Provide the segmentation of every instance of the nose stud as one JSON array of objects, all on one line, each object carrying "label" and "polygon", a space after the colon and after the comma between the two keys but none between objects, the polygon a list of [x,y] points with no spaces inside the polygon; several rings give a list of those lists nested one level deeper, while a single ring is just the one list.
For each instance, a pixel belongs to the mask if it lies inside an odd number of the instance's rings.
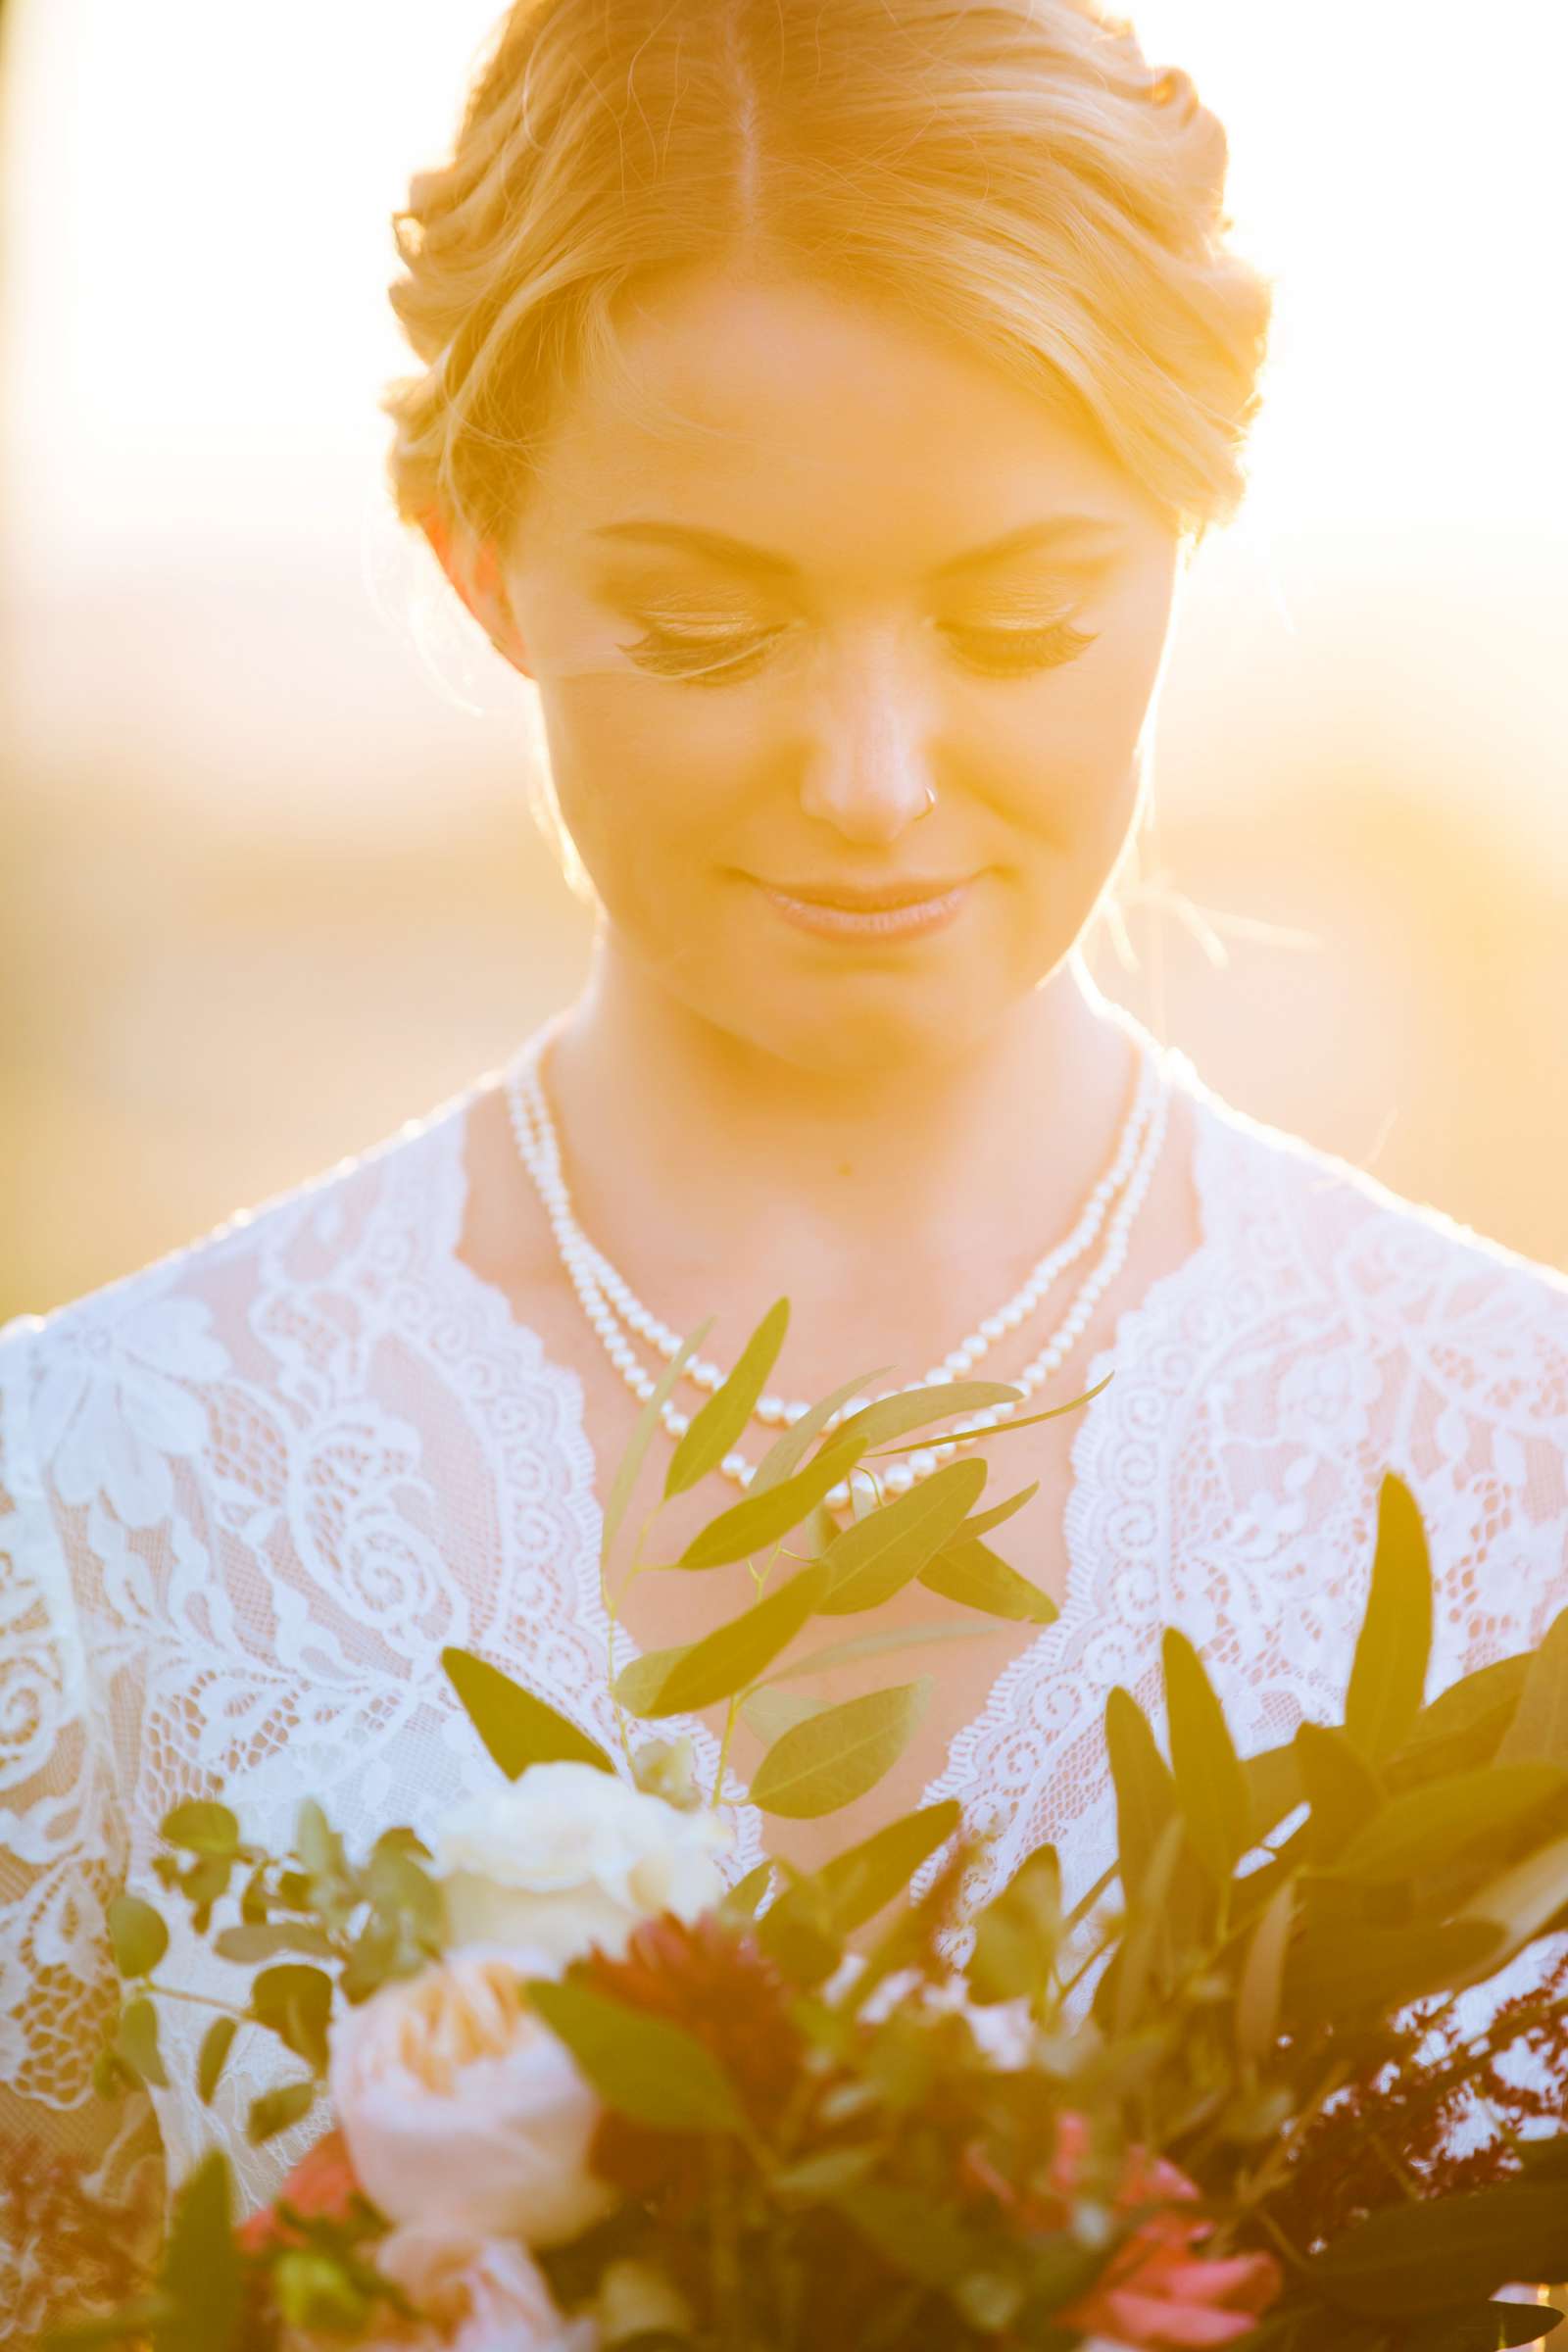
[{"label": "nose stud", "polygon": [[919,821],[930,814],[936,805],[937,797],[933,788],[928,784],[926,788],[927,799],[925,808],[915,821]]}]

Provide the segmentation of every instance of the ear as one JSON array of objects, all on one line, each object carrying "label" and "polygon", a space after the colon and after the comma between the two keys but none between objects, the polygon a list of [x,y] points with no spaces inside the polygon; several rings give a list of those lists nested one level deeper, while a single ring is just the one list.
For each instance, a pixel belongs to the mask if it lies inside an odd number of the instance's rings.
[{"label": "ear", "polygon": [[461,526],[454,526],[443,508],[433,504],[416,518],[448,580],[504,659],[525,675],[532,675],[493,542],[479,539]]}]

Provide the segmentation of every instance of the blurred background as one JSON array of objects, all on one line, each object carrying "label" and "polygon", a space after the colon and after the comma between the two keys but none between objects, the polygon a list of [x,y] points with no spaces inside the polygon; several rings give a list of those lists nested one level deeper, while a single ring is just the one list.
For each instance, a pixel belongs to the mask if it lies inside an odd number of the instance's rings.
[{"label": "blurred background", "polygon": [[[443,153],[494,0],[274,0],[262,15],[194,0],[0,0],[0,1321],[95,1289],[373,1143],[496,1065],[584,973],[589,925],[528,819],[532,706],[390,518],[377,390],[408,364],[383,294],[396,267],[388,220],[413,170]],[[1185,64],[1231,130],[1237,223],[1280,286],[1270,395],[1243,519],[1201,551],[1161,710],[1157,824],[1121,934],[1102,929],[1096,973],[1235,1102],[1537,1258],[1568,1264],[1568,491],[1562,411],[1560,118],[1568,21],[1553,0],[1517,0],[1504,37],[1439,44],[1417,0],[1311,19],[1240,0],[1148,0],[1135,15],[1152,58]]]}]

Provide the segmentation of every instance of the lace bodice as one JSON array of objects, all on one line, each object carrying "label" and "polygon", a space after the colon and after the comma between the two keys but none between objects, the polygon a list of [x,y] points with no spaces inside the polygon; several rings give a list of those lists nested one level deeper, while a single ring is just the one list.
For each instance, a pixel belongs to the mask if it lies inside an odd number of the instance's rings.
[{"label": "lace bodice", "polygon": [[[597,1572],[600,1509],[577,1379],[460,1258],[466,1111],[483,1080],[376,1146],[166,1258],[46,1316],[23,1315],[0,1330],[0,2123],[92,2151],[111,2192],[150,2162],[175,2181],[213,2141],[230,2150],[247,2207],[264,2200],[320,2128],[309,2120],[256,2150],[242,2132],[249,2098],[288,2069],[269,2037],[243,2030],[211,2110],[192,2085],[206,2011],[165,2004],[167,2089],[109,2111],[89,2089],[90,2059],[117,2003],[100,1906],[118,1886],[156,1897],[157,1823],[180,1797],[222,1794],[257,1838],[286,1844],[300,1796],[321,1791],[354,1845],[396,1819],[428,1833],[453,1801],[495,1779],[439,1665],[448,1642],[479,1650],[612,1746]],[[1192,1096],[1201,1244],[1125,1315],[1088,1376],[1118,1375],[1079,1422],[1065,1523],[1068,1578],[1060,1616],[1009,1664],[925,1794],[959,1796],[971,1818],[1003,1822],[992,1878],[1045,1837],[1058,1843],[1070,1896],[1092,1884],[1113,1851],[1113,1807],[1098,1731],[1106,1690],[1121,1682],[1159,1719],[1158,1633],[1175,1623],[1199,1644],[1245,1749],[1286,1740],[1299,1718],[1337,1715],[1366,1591],[1379,1478],[1392,1465],[1413,1486],[1430,1533],[1440,1595],[1429,1690],[1539,1638],[1568,1596],[1568,1284],[1222,1103],[1178,1055],[1165,1055],[1166,1078]],[[231,1973],[177,1932],[162,1979],[232,1996]],[[736,1805],[733,1876],[760,1853],[759,1819]],[[20,2272],[0,2294],[0,2338],[29,2291]],[[710,1767],[710,1735],[688,1727]]]}]

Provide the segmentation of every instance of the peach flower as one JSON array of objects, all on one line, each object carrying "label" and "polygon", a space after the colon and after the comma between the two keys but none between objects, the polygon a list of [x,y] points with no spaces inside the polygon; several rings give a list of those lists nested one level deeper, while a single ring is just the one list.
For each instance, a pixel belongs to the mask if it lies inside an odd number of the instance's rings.
[{"label": "peach flower", "polygon": [[564,2046],[530,2013],[521,1989],[525,1978],[549,1973],[533,1952],[473,1947],[383,1987],[332,2029],[329,2079],[332,2101],[356,2175],[366,2193],[394,2224],[427,2227],[469,2241],[514,2235],[534,2246],[571,2239],[614,2205],[617,2194],[588,2169],[588,2149],[602,2110]]},{"label": "peach flower", "polygon": [[[1142,2352],[1167,2347],[1202,2347],[1228,2344],[1247,2334],[1283,2288],[1281,2267],[1270,2253],[1259,2251],[1207,2259],[1192,2251],[1213,2229],[1208,2219],[1187,2220],[1167,2209],[1150,2215],[1119,2248],[1090,2291],[1058,2315],[1062,2323]],[[993,2193],[1026,2229],[1059,2229],[1081,2182],[1090,2135],[1086,2118],[1069,2110],[1061,2115],[1045,2192],[1021,2198],[977,2149],[966,2150],[962,2170],[971,2182]],[[1133,2149],[1113,2200],[1119,2210],[1162,2199],[1169,2204],[1196,2200],[1200,2194],[1192,2180],[1166,2160]]]},{"label": "peach flower", "polygon": [[423,2317],[418,2328],[397,2321],[364,2352],[592,2352],[596,2331],[587,2320],[568,2321],[554,2304],[546,2280],[524,2248],[511,2240],[483,2239],[416,2224],[394,2230],[375,2250],[375,2267],[405,2292]]}]

